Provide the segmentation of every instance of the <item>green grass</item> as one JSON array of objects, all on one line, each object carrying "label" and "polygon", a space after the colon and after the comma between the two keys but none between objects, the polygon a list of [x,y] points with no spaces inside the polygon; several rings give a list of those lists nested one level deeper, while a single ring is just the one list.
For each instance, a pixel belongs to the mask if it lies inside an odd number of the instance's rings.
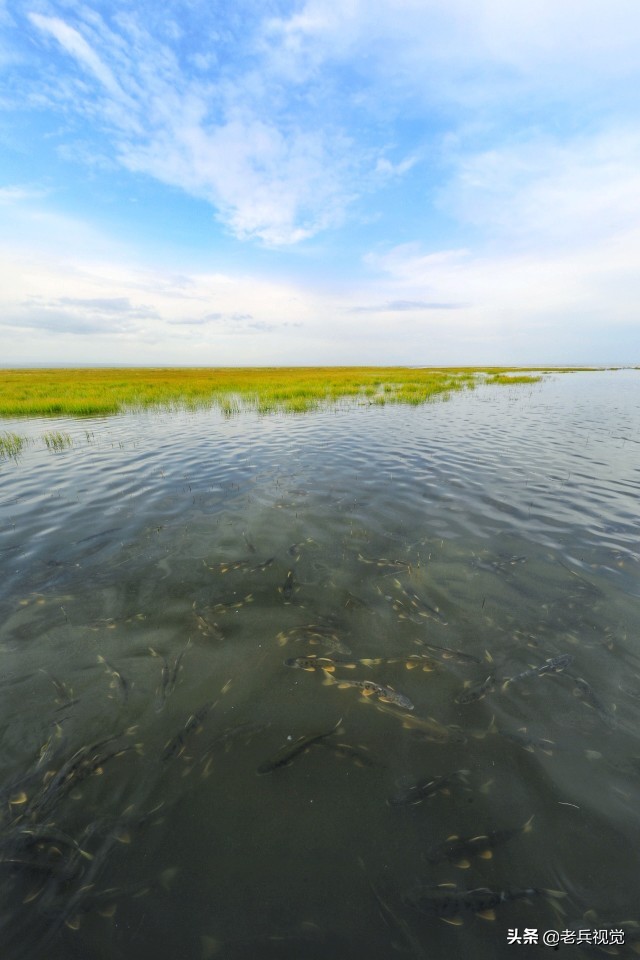
[{"label": "green grass", "polygon": [[58,431],[50,431],[43,434],[43,439],[48,449],[54,452],[59,452],[72,446],[72,440],[69,434]]},{"label": "green grass", "polygon": [[[539,370],[531,368],[440,368],[414,369],[403,367],[266,367],[262,368],[233,368],[25,369],[0,371],[0,416],[74,416],[78,417],[113,414],[132,409],[163,408],[195,409],[206,406],[217,406],[228,417],[250,408],[264,414],[282,411],[302,414],[322,404],[349,400],[364,404],[402,403],[415,405],[462,390],[473,389],[479,382],[500,385],[537,382],[541,377]],[[70,445],[70,441],[57,439],[44,436],[49,449],[60,450]]]},{"label": "green grass", "polygon": [[21,436],[12,432],[5,431],[0,434],[0,458],[17,458],[22,451],[27,442],[27,438]]}]

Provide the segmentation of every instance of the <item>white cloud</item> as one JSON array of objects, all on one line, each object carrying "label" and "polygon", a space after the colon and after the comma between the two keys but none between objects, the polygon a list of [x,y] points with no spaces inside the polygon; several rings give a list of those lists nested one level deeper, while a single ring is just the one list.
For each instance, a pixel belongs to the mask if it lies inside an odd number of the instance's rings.
[{"label": "white cloud", "polygon": [[79,32],[57,17],[50,17],[35,13],[29,13],[28,16],[31,22],[40,30],[53,36],[63,48],[91,72],[96,77],[109,93],[119,98],[122,96],[122,91],[110,69],[100,58]]}]

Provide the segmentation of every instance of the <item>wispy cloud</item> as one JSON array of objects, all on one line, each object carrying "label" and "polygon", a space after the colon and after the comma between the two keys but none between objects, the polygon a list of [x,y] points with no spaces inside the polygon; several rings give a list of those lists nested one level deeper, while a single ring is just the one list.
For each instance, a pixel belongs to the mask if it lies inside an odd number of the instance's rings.
[{"label": "wispy cloud", "polygon": [[464,304],[453,302],[435,302],[419,300],[391,300],[382,304],[370,305],[361,305],[350,308],[350,312],[355,313],[386,313],[431,311],[432,310],[455,310],[463,308]]}]

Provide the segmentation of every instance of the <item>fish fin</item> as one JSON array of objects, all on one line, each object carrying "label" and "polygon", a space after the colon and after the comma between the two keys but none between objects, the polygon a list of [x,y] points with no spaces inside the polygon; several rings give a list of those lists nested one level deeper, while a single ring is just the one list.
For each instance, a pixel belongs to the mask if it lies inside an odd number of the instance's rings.
[{"label": "fish fin", "polygon": [[[376,691],[372,689],[365,688],[360,691],[362,696],[367,697],[374,695]],[[379,698],[385,702],[390,702],[387,700],[385,701],[383,697]]]},{"label": "fish fin", "polygon": [[460,839],[459,835],[452,835],[446,838],[447,842],[450,841],[458,840]]},{"label": "fish fin", "polygon": [[506,691],[511,682],[511,678],[507,678],[503,683],[501,688],[502,692]]},{"label": "fish fin", "polygon": [[489,663],[493,663],[495,661],[494,660],[491,654],[488,650],[485,650],[485,658]]},{"label": "fish fin", "polygon": [[331,674],[323,670],[324,678],[322,684],[327,686],[337,684],[340,689],[346,689],[348,685],[342,684],[338,684],[338,682]]},{"label": "fish fin", "polygon": [[532,827],[532,822],[534,818],[535,814],[532,814],[530,818],[528,820],[523,826],[522,831],[525,833],[531,832],[533,828]]},{"label": "fish fin", "polygon": [[411,662],[407,660],[406,662],[405,660],[405,669],[410,670],[414,669],[417,665],[415,662]]},{"label": "fish fin", "polygon": [[490,849],[486,849],[477,855],[482,859],[488,860],[493,858],[493,853]]},{"label": "fish fin", "polygon": [[[335,665],[331,664],[332,665],[320,667],[322,668],[321,669],[327,673],[334,673],[335,671]],[[311,670],[315,669],[312,666]]]},{"label": "fish fin", "polygon": [[371,667],[379,662],[377,659],[371,658],[363,658],[359,661],[363,666]]},{"label": "fish fin", "polygon": [[591,761],[596,760],[602,759],[602,754],[598,751],[588,749],[584,751],[586,759]]},{"label": "fish fin", "polygon": [[491,787],[495,780],[491,779],[483,784],[479,789],[479,792],[487,795],[489,792]]},{"label": "fish fin", "polygon": [[542,749],[542,752],[547,755],[551,757],[554,755],[552,750],[548,749]]},{"label": "fish fin", "polygon": [[460,926],[464,924],[464,920],[458,916],[453,918],[440,918],[443,922],[453,926]]},{"label": "fish fin", "polygon": [[452,889],[457,890],[457,887],[455,883],[451,882],[443,882],[445,883],[438,884],[437,887],[439,889]]},{"label": "fish fin", "polygon": [[472,863],[467,859],[460,859],[462,860],[452,862],[454,866],[459,869],[469,869]]},{"label": "fish fin", "polygon": [[490,909],[481,911],[476,914],[480,918],[490,921],[495,921],[496,918],[495,911],[496,910]]},{"label": "fish fin", "polygon": [[[351,670],[356,669],[357,664],[353,663],[345,663],[340,665],[345,669]],[[331,668],[335,670],[335,666]]]}]

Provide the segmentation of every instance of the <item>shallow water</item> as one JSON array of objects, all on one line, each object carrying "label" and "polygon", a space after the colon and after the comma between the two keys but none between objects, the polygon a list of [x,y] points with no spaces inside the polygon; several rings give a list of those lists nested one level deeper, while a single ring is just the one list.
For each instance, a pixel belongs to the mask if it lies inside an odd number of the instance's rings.
[{"label": "shallow water", "polygon": [[[35,441],[17,461],[0,461],[0,688],[2,956],[10,960],[284,957],[505,957],[537,948],[507,944],[508,930],[612,929],[638,917],[637,885],[640,838],[640,552],[640,372],[623,371],[552,376],[535,386],[489,387],[417,408],[349,406],[298,416],[224,418],[217,412],[132,415],[79,421],[4,421],[1,427],[38,436],[52,428],[71,434],[73,447],[56,454]],[[466,837],[512,831],[443,855],[436,849],[449,836]],[[283,661],[309,655],[342,661],[306,671]],[[412,785],[461,772],[416,802]],[[467,891],[532,892],[496,905]],[[561,955],[581,956],[582,947],[560,943]],[[374,681],[374,688],[345,687],[339,681]],[[394,703],[394,692],[410,700],[414,709]],[[625,953],[637,932],[627,925]]]}]

